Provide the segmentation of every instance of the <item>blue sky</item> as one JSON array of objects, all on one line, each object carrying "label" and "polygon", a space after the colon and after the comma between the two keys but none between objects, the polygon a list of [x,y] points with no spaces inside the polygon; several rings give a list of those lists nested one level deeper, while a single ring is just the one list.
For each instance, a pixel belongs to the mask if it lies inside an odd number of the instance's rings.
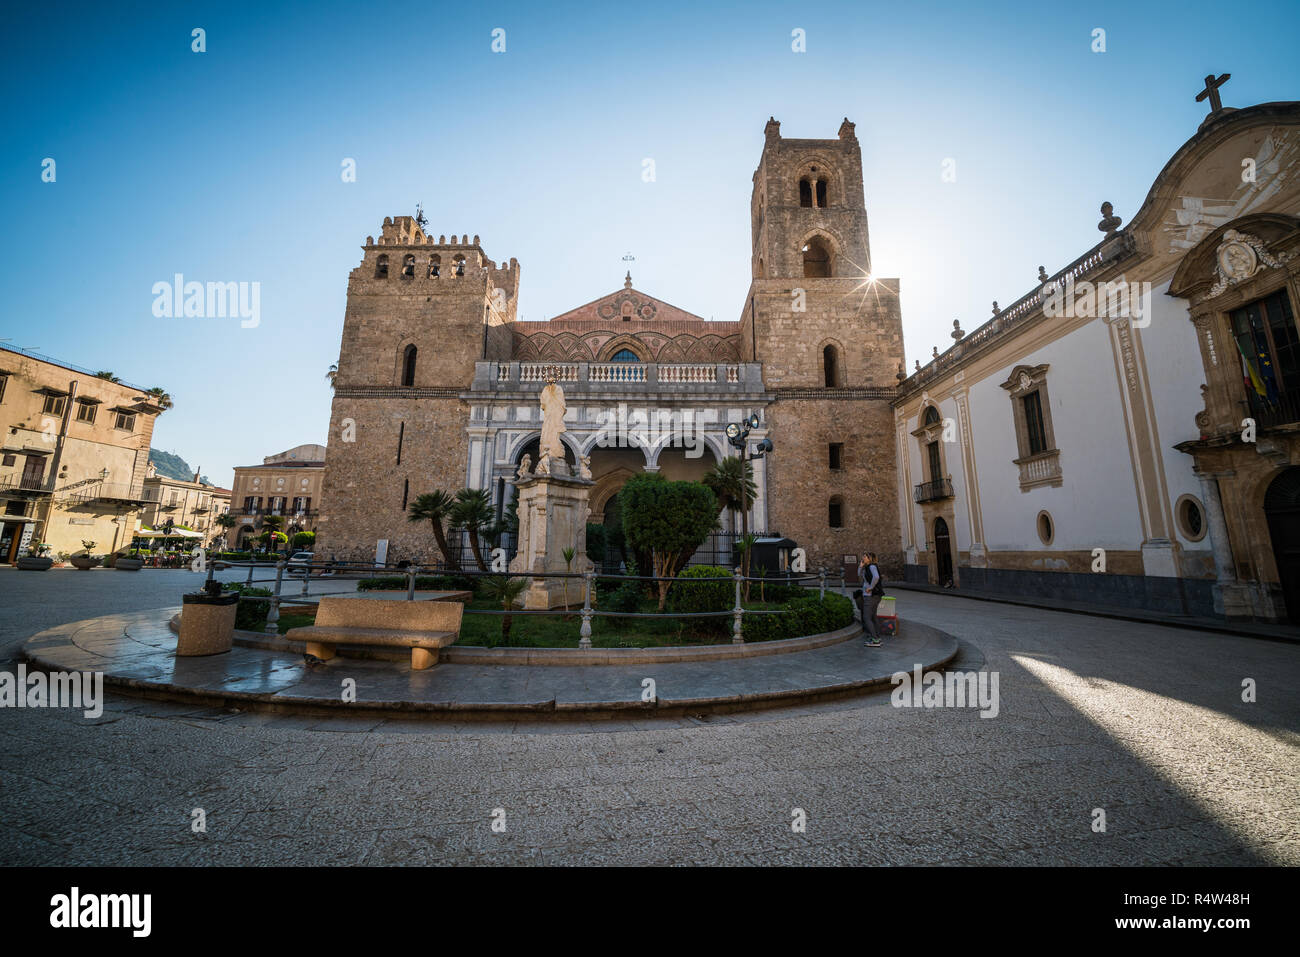
[{"label": "blue sky", "polygon": [[[298,444],[326,441],[330,396],[323,372],[337,358],[348,273],[385,215],[409,214],[422,202],[433,232],[479,234],[490,258],[522,263],[521,318],[550,317],[619,287],[628,262],[638,288],[707,318],[738,319],[749,278],[749,193],[768,115],[777,116],[787,137],[834,137],[844,115],[858,125],[875,274],[900,277],[908,365],[947,343],[954,317],[969,331],[988,318],[991,300],[1008,304],[1030,289],[1040,264],[1058,269],[1095,243],[1103,199],[1128,222],[1166,160],[1193,132],[1208,108],[1193,101],[1206,73],[1233,73],[1222,92],[1226,106],[1300,98],[1300,5],[1260,2],[1235,14],[1220,2],[1050,4],[855,3],[820,4],[464,4],[416,3],[210,4],[25,5],[7,14],[0,187],[5,214],[0,271],[5,297],[0,339],[172,393],[176,407],[159,419],[154,446],[177,452],[224,485],[235,467]],[[178,273],[190,280],[261,283],[261,325],[247,330],[235,319],[154,318],[152,286]],[[206,30],[207,53],[190,52],[192,28]],[[357,182],[341,182],[343,158],[356,159]],[[793,29],[806,30],[807,53],[791,52]],[[57,181],[41,182],[43,158],[56,159]],[[1106,30],[1106,53],[1091,52],[1093,29]],[[492,53],[492,31],[506,30],[506,53]],[[940,178],[944,159],[956,160],[956,182]],[[645,157],[655,159],[656,181],[641,180]]]}]

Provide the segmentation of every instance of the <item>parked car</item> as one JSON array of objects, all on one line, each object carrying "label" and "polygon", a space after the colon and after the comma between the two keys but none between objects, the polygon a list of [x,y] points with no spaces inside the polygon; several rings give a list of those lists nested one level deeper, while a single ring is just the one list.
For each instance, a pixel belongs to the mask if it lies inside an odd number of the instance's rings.
[{"label": "parked car", "polygon": [[310,551],[300,551],[293,554],[290,558],[287,566],[287,570],[290,575],[305,575],[310,573],[310,566],[314,559],[314,552]]}]

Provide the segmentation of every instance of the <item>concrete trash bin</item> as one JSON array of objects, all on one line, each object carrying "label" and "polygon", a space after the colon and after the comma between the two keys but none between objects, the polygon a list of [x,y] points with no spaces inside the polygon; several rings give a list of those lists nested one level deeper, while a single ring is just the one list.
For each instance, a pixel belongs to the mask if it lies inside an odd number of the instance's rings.
[{"label": "concrete trash bin", "polygon": [[232,647],[234,626],[238,606],[239,594],[231,592],[214,595],[203,593],[183,595],[183,605],[179,635],[176,652],[178,657],[214,655],[229,652]]}]

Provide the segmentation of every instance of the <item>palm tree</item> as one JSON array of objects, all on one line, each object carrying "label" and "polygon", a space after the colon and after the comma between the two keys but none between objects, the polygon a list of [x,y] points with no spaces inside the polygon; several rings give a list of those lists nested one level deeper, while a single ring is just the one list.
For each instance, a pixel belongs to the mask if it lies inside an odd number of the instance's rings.
[{"label": "palm tree", "polygon": [[213,524],[222,530],[219,537],[224,539],[225,534],[233,527],[237,524],[237,520],[227,512],[218,515],[213,519]]},{"label": "palm tree", "polygon": [[161,387],[154,387],[146,390],[146,394],[155,399],[155,404],[164,411],[173,407],[173,401],[170,395]]},{"label": "palm tree", "polygon": [[325,377],[329,384],[331,389],[335,389],[338,372],[338,364],[335,363],[330,365]]},{"label": "palm tree", "polygon": [[451,509],[452,528],[462,529],[467,532],[475,561],[480,571],[488,571],[482,555],[479,532],[493,523],[495,516],[487,490],[463,488],[456,493],[454,504]]},{"label": "palm tree", "polygon": [[483,596],[492,602],[500,602],[506,614],[502,616],[502,630],[501,645],[509,645],[509,638],[513,617],[510,613],[518,597],[528,586],[528,579],[520,577],[514,578],[504,575],[493,575],[483,579],[481,587]]},{"label": "palm tree", "polygon": [[416,497],[409,507],[408,514],[408,521],[413,522],[427,521],[431,524],[434,536],[448,568],[454,571],[459,570],[459,563],[452,554],[445,533],[445,522],[449,518],[455,499],[444,490],[436,490]]},{"label": "palm tree", "polygon": [[[747,505],[752,504],[757,495],[757,488],[753,478],[753,469],[748,459],[738,456],[726,456],[701,480],[712,490],[724,509],[732,508],[739,511],[741,519],[741,536],[738,542],[741,558],[742,575],[748,578],[750,548],[754,538],[749,534]],[[745,597],[748,598],[749,587],[746,581]]]},{"label": "palm tree", "polygon": [[95,373],[95,377],[114,383],[118,383],[121,381],[112,371],[102,370]]}]

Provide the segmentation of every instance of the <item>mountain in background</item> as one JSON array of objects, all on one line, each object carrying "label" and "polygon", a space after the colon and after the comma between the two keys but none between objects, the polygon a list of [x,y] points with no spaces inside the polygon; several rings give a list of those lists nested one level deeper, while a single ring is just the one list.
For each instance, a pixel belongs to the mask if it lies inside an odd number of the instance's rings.
[{"label": "mountain in background", "polygon": [[[156,469],[157,474],[173,479],[185,481],[192,481],[194,476],[194,469],[182,458],[177,454],[150,448],[150,458]],[[206,484],[212,484],[207,476],[202,476],[201,481]]]}]

